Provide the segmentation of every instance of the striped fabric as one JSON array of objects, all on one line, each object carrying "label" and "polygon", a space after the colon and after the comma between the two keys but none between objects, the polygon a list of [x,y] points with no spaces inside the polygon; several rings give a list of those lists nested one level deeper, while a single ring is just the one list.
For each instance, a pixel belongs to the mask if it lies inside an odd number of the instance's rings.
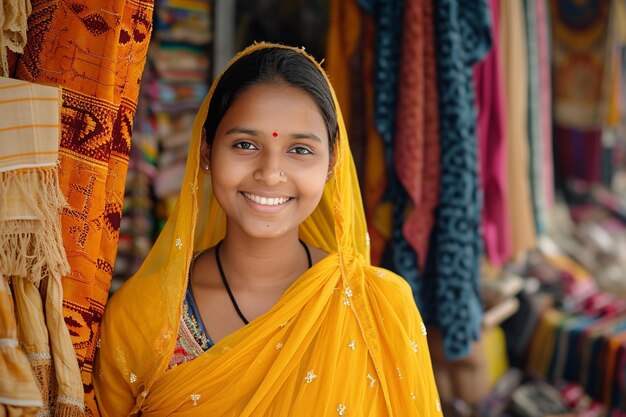
[{"label": "striped fabric", "polygon": [[51,141],[51,137],[59,137],[61,92],[59,88],[33,84],[23,81],[10,78],[0,77],[0,143],[0,172],[4,172],[18,169],[56,166],[58,155],[58,141]]},{"label": "striped fabric", "polygon": [[62,313],[63,294],[61,277],[70,271],[62,240],[60,212],[67,205],[60,188],[57,163],[61,128],[61,89],[8,78],[0,78],[0,197],[0,304],[0,376],[0,415],[28,417],[38,415],[76,417],[84,415],[84,393],[76,356]]}]

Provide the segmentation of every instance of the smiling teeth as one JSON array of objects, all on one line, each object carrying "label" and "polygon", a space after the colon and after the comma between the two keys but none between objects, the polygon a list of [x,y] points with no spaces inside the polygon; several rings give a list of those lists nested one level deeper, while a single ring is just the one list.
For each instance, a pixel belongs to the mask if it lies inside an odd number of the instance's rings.
[{"label": "smiling teeth", "polygon": [[273,206],[277,205],[282,204],[288,201],[289,199],[288,197],[276,198],[270,198],[262,197],[247,193],[243,193],[246,197],[257,204]]}]

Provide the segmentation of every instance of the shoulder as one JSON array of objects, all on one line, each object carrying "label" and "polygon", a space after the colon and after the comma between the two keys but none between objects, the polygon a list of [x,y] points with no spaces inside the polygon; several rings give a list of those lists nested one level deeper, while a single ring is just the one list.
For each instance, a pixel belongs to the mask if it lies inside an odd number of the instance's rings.
[{"label": "shoulder", "polygon": [[378,289],[394,293],[399,296],[413,300],[412,290],[408,282],[398,274],[380,267],[368,266],[365,270],[367,280],[370,285],[374,284]]},{"label": "shoulder", "polygon": [[407,281],[399,275],[383,268],[372,266],[365,267],[366,284],[373,297],[384,297],[398,313],[405,317],[408,315],[419,315],[411,287]]}]

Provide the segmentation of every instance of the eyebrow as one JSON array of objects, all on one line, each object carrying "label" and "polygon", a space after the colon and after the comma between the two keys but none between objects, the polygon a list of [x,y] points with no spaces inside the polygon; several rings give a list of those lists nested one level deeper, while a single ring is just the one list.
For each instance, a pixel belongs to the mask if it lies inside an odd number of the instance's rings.
[{"label": "eyebrow", "polygon": [[[234,127],[226,131],[226,135],[237,134],[245,134],[253,136],[259,136],[260,132],[257,130],[248,128],[240,127]],[[296,139],[310,139],[322,143],[322,140],[316,135],[312,133],[302,132],[296,132],[298,133],[293,133],[287,136]]]}]

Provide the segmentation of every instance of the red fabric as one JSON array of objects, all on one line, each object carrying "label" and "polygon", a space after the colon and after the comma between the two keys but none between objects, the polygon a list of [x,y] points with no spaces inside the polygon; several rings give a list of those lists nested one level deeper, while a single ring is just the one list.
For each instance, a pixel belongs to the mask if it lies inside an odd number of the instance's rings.
[{"label": "red fabric", "polygon": [[402,57],[400,68],[399,89],[397,107],[396,136],[394,148],[394,165],[399,179],[409,196],[412,206],[403,226],[404,236],[417,254],[419,266],[423,269],[427,254],[430,233],[434,224],[434,210],[438,202],[440,162],[439,151],[437,97],[436,83],[433,14],[433,0],[420,0],[406,3],[404,11]]}]

